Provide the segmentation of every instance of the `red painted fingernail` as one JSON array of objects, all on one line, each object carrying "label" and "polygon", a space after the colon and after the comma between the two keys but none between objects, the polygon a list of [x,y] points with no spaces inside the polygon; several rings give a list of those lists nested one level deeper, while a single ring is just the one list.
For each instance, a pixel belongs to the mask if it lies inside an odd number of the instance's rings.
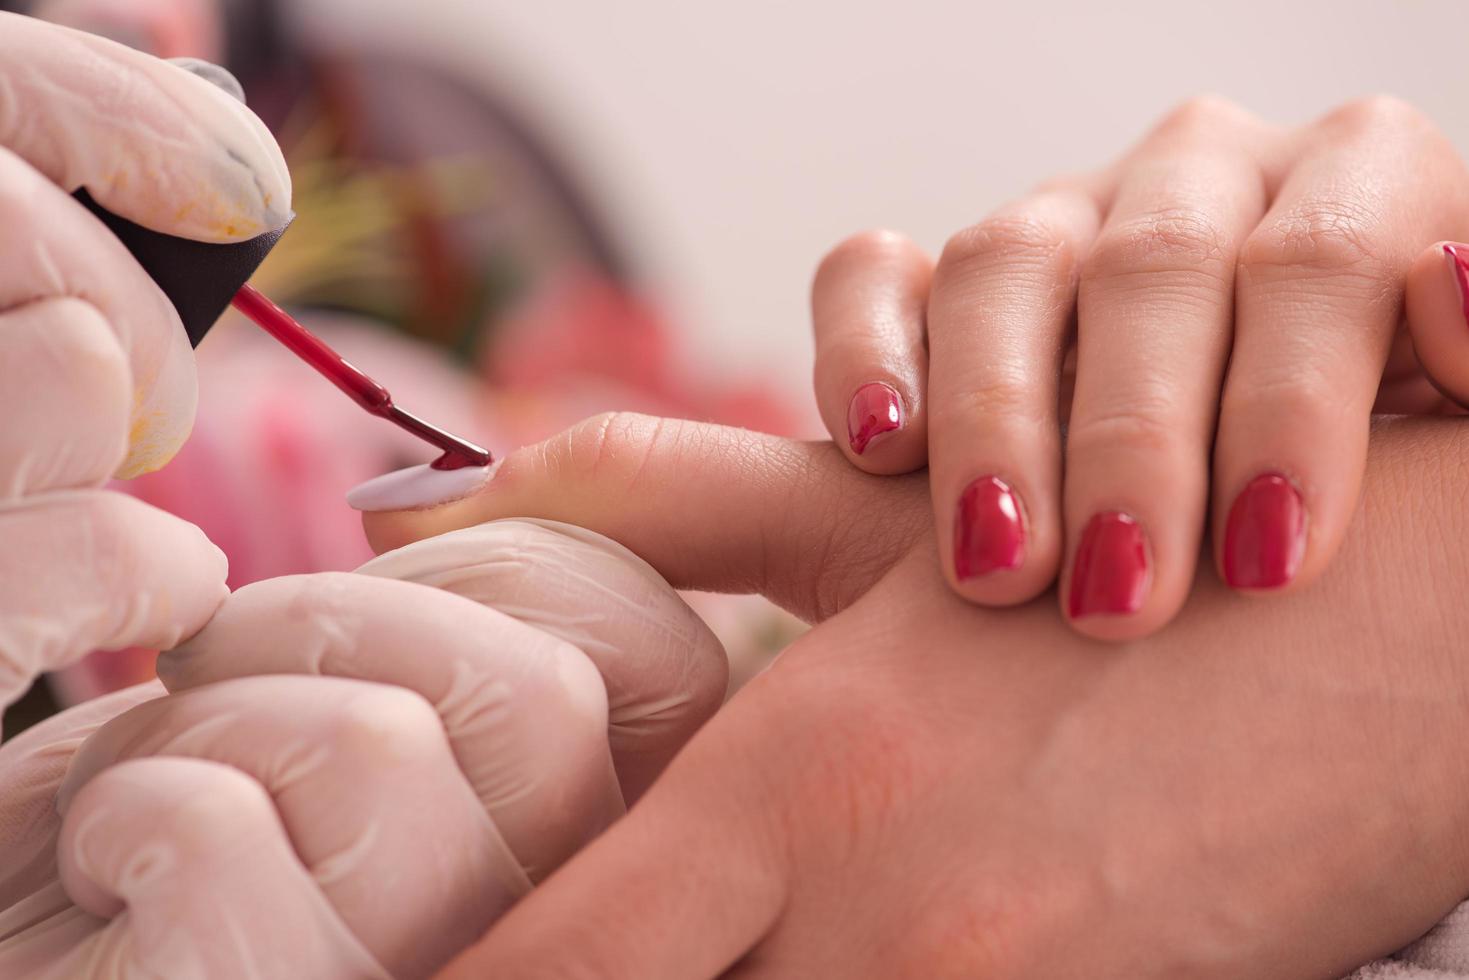
[{"label": "red painted fingernail", "polygon": [[1018,568],[1023,562],[1025,534],[1017,499],[1007,484],[997,478],[990,476],[976,479],[965,488],[959,499],[954,527],[953,547],[956,577],[962,581],[995,571]]},{"label": "red painted fingernail", "polygon": [[902,406],[898,393],[891,387],[883,383],[875,382],[863,385],[854,395],[849,405],[848,418],[849,441],[854,452],[861,455],[873,440],[902,426]]},{"label": "red painted fingernail", "polygon": [[1305,547],[1305,509],[1302,497],[1288,479],[1278,474],[1265,474],[1255,478],[1242,490],[1231,508],[1225,532],[1223,563],[1225,580],[1230,587],[1244,589],[1273,589],[1287,585],[1297,572]]},{"label": "red painted fingernail", "polygon": [[1469,246],[1456,244],[1444,244],[1444,251],[1457,288],[1460,301],[1467,325],[1469,325]]},{"label": "red painted fingernail", "polygon": [[1150,584],[1151,572],[1145,532],[1134,518],[1119,512],[1106,512],[1094,516],[1086,527],[1076,554],[1069,599],[1069,609],[1072,619],[1103,614],[1118,615],[1135,613],[1144,604]]}]

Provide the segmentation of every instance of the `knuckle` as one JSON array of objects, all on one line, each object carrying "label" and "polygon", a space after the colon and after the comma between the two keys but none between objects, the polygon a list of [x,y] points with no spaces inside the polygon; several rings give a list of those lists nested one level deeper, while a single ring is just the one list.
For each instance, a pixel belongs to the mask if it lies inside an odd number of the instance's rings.
[{"label": "knuckle", "polygon": [[192,777],[194,790],[182,799],[172,801],[167,811],[170,824],[169,838],[186,848],[206,853],[217,848],[222,828],[239,828],[242,821],[275,823],[274,805],[267,790],[258,782],[242,771],[222,765],[199,766],[199,771]]},{"label": "knuckle", "polygon": [[1049,221],[1034,215],[1015,214],[992,217],[955,234],[945,244],[939,266],[949,274],[961,277],[971,273],[983,273],[1001,266],[1024,266],[1041,267],[1061,277],[1068,277],[1074,264],[1073,249],[1065,232]]},{"label": "knuckle", "polygon": [[347,758],[360,761],[365,767],[380,768],[419,764],[443,751],[446,744],[443,727],[436,710],[427,700],[415,692],[391,685],[358,683],[353,691],[337,699],[329,727],[329,740],[332,747]]},{"label": "knuckle", "polygon": [[[255,779],[237,768],[203,759],[185,757],[124,759],[98,774],[86,789],[104,798],[130,799],[148,816],[155,833],[177,853],[187,856],[210,856],[218,852],[222,832],[237,838],[247,828],[278,825],[274,804],[265,788]],[[180,791],[182,775],[187,777],[187,792]]]},{"label": "knuckle", "polygon": [[629,412],[607,412],[592,417],[576,425],[552,443],[551,470],[578,479],[630,488],[655,451],[666,420]]},{"label": "knuckle", "polygon": [[1089,281],[1137,274],[1154,275],[1177,273],[1197,273],[1220,279],[1229,271],[1230,235],[1215,216],[1200,208],[1181,206],[1128,218],[1103,231],[1083,268],[1083,281]]},{"label": "knuckle", "polygon": [[1055,424],[1046,406],[1054,399],[1023,378],[1002,375],[988,379],[984,383],[936,402],[930,408],[930,426],[935,431],[966,431],[981,423],[988,429],[1002,431],[1015,429],[1029,437],[1038,427]]},{"label": "knuckle", "polygon": [[579,648],[568,642],[556,641],[551,651],[550,664],[555,686],[566,715],[564,728],[579,724],[588,734],[599,736],[606,731],[608,718],[608,697],[605,683],[600,672],[588,657]]},{"label": "knuckle", "polygon": [[1422,111],[1408,101],[1396,96],[1385,94],[1376,94],[1348,102],[1334,110],[1327,117],[1327,122],[1357,134],[1372,133],[1387,129],[1399,131],[1417,129],[1432,125]]},{"label": "knuckle", "polygon": [[843,240],[824,257],[817,271],[816,278],[818,282],[851,269],[863,269],[887,263],[896,258],[903,258],[917,250],[915,244],[900,232],[884,229],[869,229],[857,233]]},{"label": "knuckle", "polygon": [[1383,219],[1375,210],[1361,202],[1336,198],[1318,200],[1293,207],[1263,224],[1246,240],[1239,257],[1242,272],[1252,278],[1269,279],[1300,273],[1349,276],[1377,280],[1389,279],[1390,271],[1381,250]]},{"label": "knuckle", "polygon": [[1152,456],[1178,456],[1185,453],[1188,434],[1178,421],[1177,407],[1161,397],[1144,397],[1124,406],[1104,406],[1073,422],[1068,432],[1066,446],[1068,455],[1105,457],[1121,451]]},{"label": "knuckle", "polygon": [[1159,124],[1156,131],[1172,135],[1216,135],[1221,127],[1235,124],[1250,115],[1233,101],[1215,94],[1207,93],[1191,97],[1168,112]]},{"label": "knuckle", "polygon": [[1240,383],[1227,386],[1221,405],[1221,417],[1226,425],[1232,420],[1289,419],[1293,430],[1324,435],[1339,432],[1354,408],[1351,400],[1341,398],[1339,383],[1333,383],[1324,372],[1294,363],[1290,369],[1255,374]]}]

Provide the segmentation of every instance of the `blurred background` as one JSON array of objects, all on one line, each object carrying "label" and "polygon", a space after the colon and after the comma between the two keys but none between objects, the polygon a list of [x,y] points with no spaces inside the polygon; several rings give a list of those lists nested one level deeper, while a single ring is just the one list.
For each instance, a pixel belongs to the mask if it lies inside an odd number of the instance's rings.
[{"label": "blurred background", "polygon": [[[1161,2],[954,3],[949,0],[696,3],[685,0],[414,0],[40,0],[3,6],[97,32],[165,57],[194,55],[229,66],[282,143],[295,176],[297,221],[255,281],[391,387],[404,405],[503,452],[603,409],[632,409],[713,420],[806,437],[820,434],[809,389],[808,280],[822,253],[851,232],[878,225],[901,229],[936,252],[947,236],[1047,176],[1105,163],[1170,106],[1198,92],[1222,93],[1279,122],[1303,121],[1351,97],[1387,91],[1415,101],[1468,149],[1469,9],[1462,0]],[[270,575],[351,567],[368,555],[343,491],[375,473],[427,459],[420,447],[360,415],[348,401],[242,322],[227,318],[200,347],[201,405],[195,438],[168,470],[119,487],[198,523],[229,553],[234,587]],[[797,628],[760,602],[696,597],[747,676]],[[54,706],[149,676],[150,651],[101,655],[36,691],[5,726],[7,735]]]}]

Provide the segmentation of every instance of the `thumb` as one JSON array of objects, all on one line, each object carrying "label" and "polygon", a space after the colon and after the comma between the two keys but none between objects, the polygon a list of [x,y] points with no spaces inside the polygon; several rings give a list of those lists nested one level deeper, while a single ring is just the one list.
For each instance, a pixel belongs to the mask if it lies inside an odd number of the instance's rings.
[{"label": "thumb", "polygon": [[540,978],[544,980],[597,977],[655,980],[721,976],[775,928],[789,897],[789,817],[778,805],[778,780],[747,763],[770,744],[753,744],[740,733],[762,739],[781,730],[780,721],[756,699],[740,697],[725,709],[721,722],[702,731],[627,816],[518,903],[478,943],[464,951],[436,980],[471,980],[488,977]]},{"label": "thumb", "polygon": [[1463,407],[1469,407],[1469,244],[1440,243],[1432,246],[1419,256],[1409,272],[1406,293],[1406,313],[1414,349],[1424,373],[1444,396]]},{"label": "thumb", "polygon": [[855,470],[831,443],[803,443],[730,427],[620,413],[593,417],[546,441],[508,455],[469,495],[438,505],[446,491],[464,493],[465,471],[440,472],[422,466],[380,477],[352,491],[348,501],[363,512],[368,539],[379,552],[452,530],[505,517],[534,517],[583,526],[623,543],[678,588],[762,594],[810,622],[824,619],[857,599],[931,527],[924,477],[872,477]]}]

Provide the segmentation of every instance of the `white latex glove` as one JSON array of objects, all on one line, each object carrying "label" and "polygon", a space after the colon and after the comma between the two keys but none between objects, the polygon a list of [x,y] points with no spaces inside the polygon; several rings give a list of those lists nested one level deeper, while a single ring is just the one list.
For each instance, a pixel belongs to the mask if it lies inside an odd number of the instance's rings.
[{"label": "white latex glove", "polygon": [[290,183],[281,154],[261,122],[234,98],[192,73],[111,42],[13,14],[0,13],[0,298],[0,581],[0,710],[38,675],[98,648],[171,645],[200,627],[224,596],[225,559],[197,529],[126,497],[95,489],[113,475],[132,475],[160,466],[178,450],[192,426],[196,396],[193,354],[173,306],[114,236],[68,194],[83,186],[106,208],[157,231],[214,242],[245,240],[284,223],[290,208]]},{"label": "white latex glove", "polygon": [[653,569],[619,545],[591,532],[549,522],[501,521],[423,541],[374,560],[358,572],[288,577],[249,585],[230,597],[203,631],[159,662],[169,696],[152,687],[115,694],[105,706],[83,705],[0,750],[0,977],[315,977],[427,975],[479,935],[518,898],[612,821],[721,702],[727,677],[723,652],[713,635]]}]

